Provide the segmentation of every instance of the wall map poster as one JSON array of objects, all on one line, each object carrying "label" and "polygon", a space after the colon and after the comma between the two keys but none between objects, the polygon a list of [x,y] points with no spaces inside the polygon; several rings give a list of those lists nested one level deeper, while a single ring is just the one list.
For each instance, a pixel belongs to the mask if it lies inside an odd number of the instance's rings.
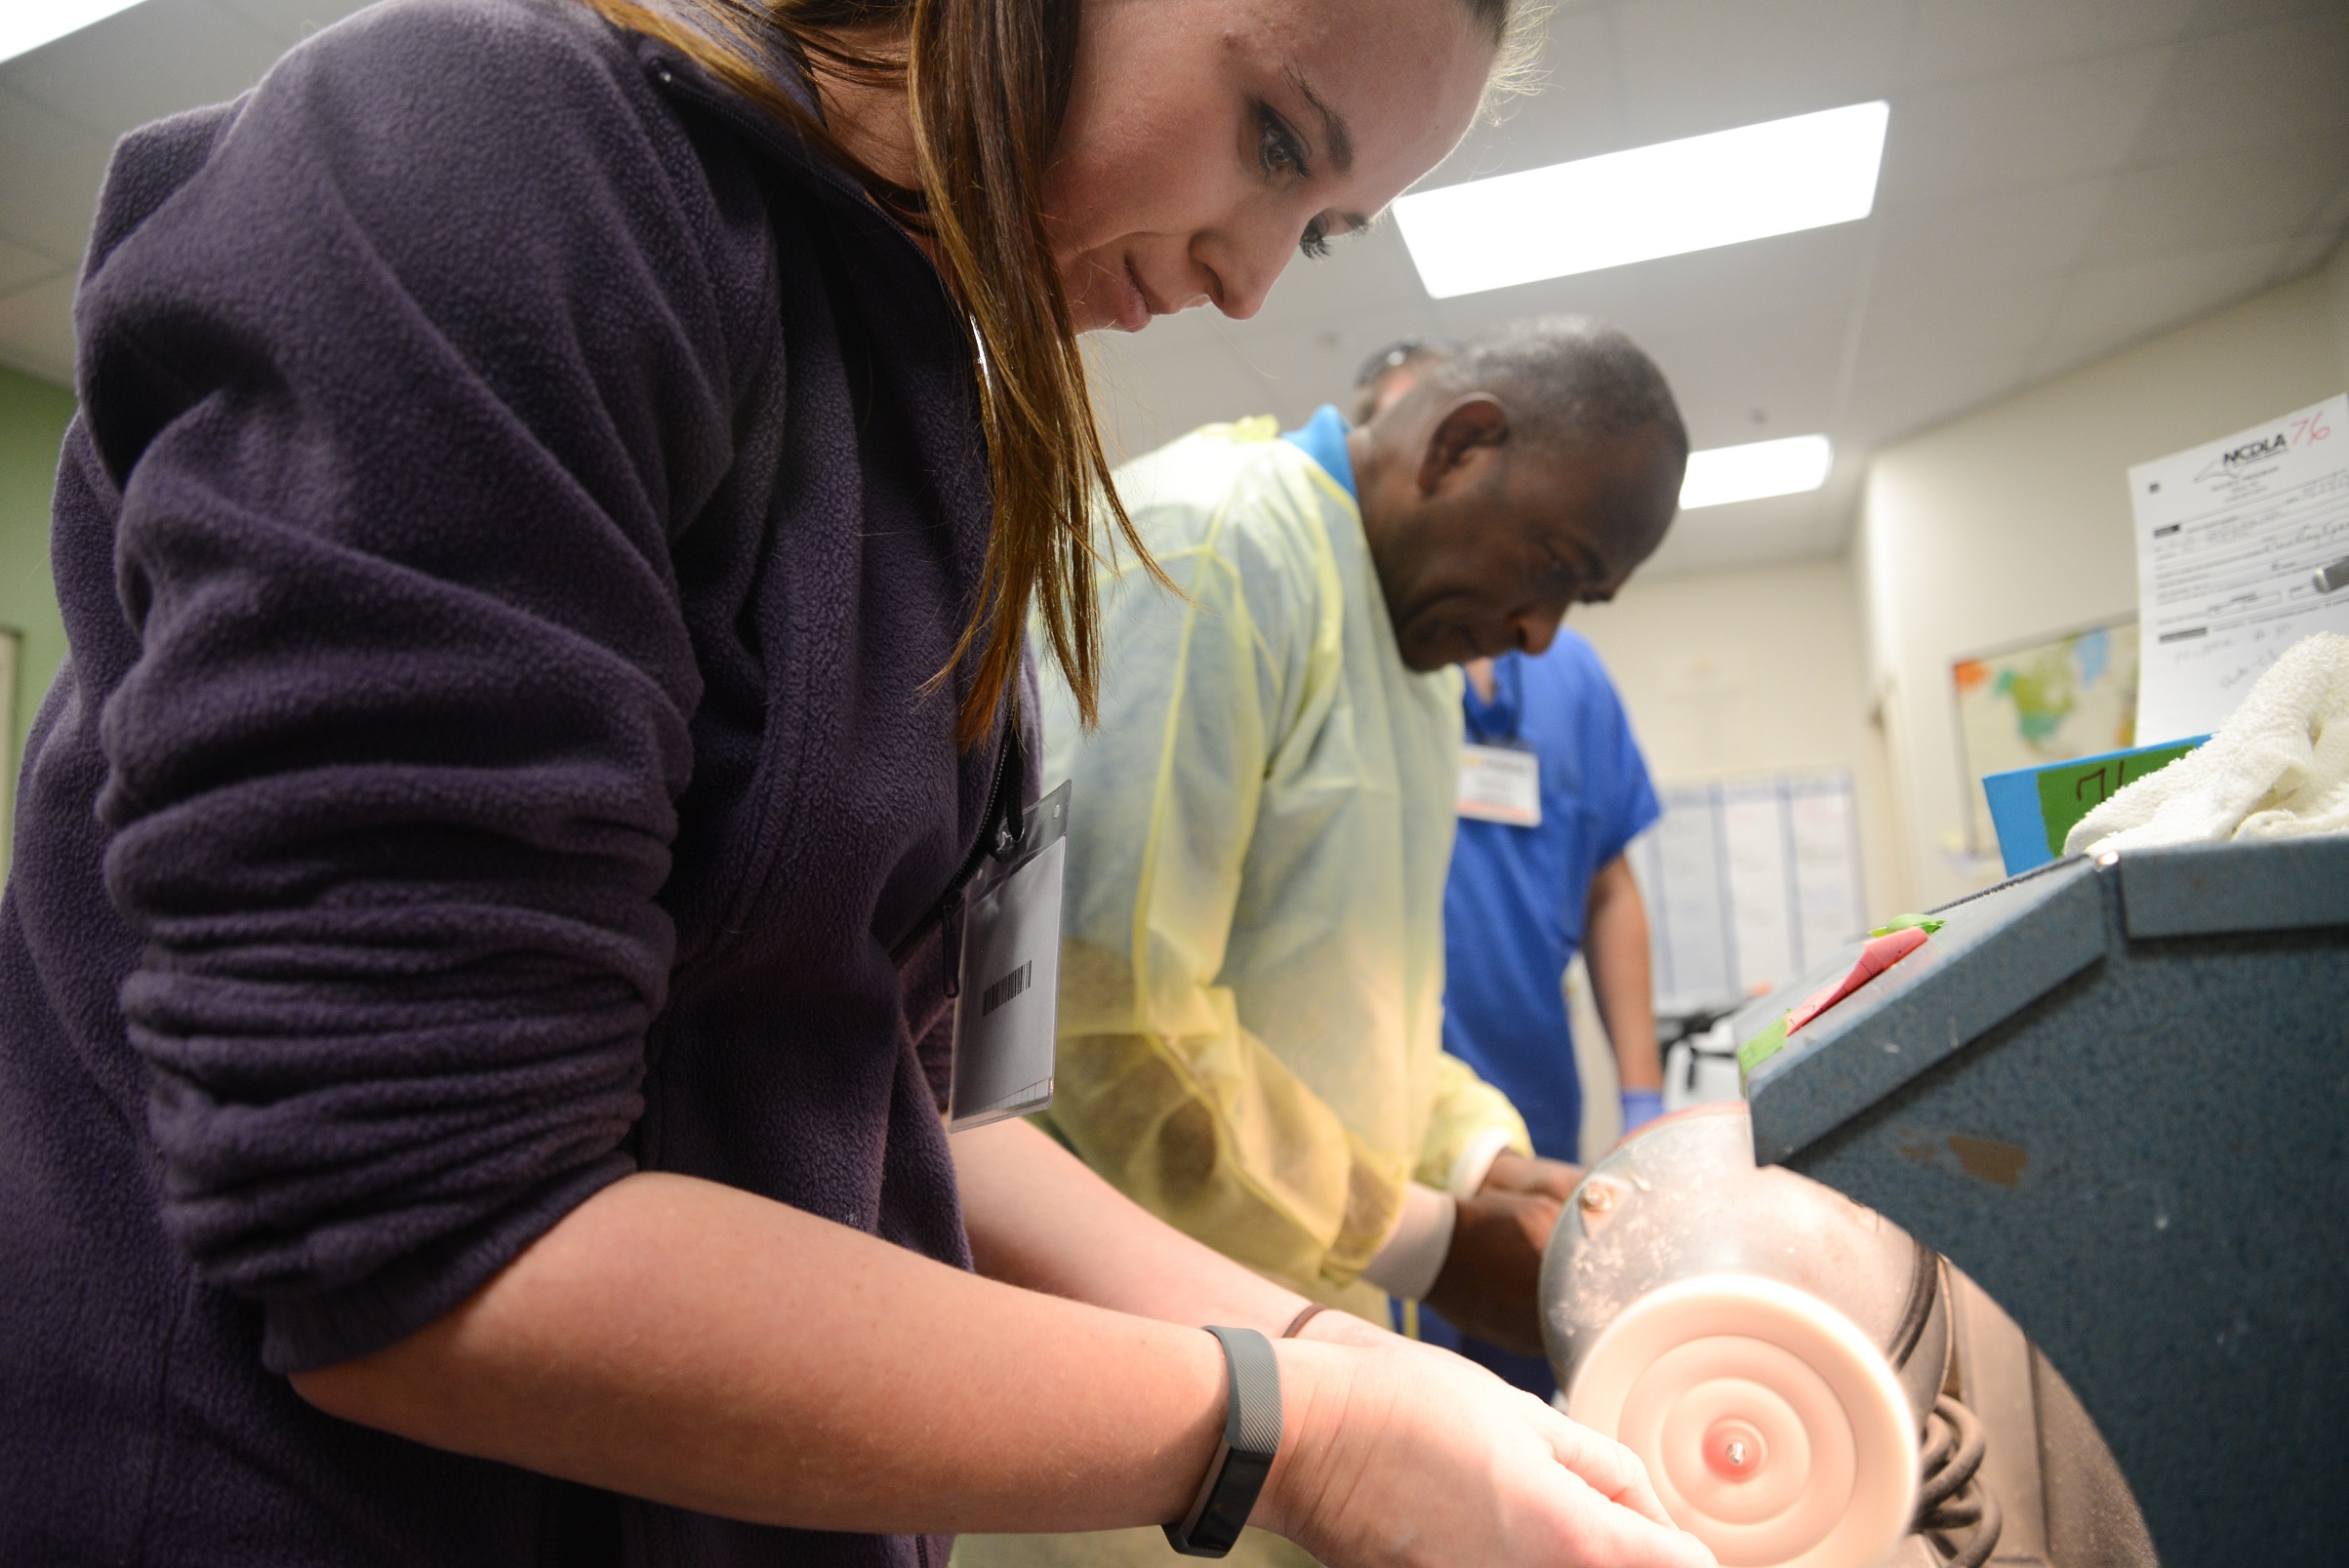
[{"label": "wall map poster", "polygon": [[2030,644],[1955,662],[1953,675],[1969,811],[1970,847],[1977,854],[1996,854],[1997,837],[1980,781],[1986,775],[2125,748],[2134,744],[2139,662],[2136,622],[2125,619]]}]

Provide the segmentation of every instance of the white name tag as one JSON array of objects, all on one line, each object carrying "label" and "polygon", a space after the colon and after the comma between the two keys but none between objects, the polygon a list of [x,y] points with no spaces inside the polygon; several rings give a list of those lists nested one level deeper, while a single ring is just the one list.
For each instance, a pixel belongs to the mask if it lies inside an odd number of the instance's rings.
[{"label": "white name tag", "polygon": [[1031,809],[1021,844],[1004,861],[988,858],[964,905],[948,1124],[952,1132],[1042,1109],[1052,1101],[1067,824],[1073,784],[1065,783]]},{"label": "white name tag", "polygon": [[1541,820],[1538,757],[1531,750],[1514,746],[1496,746],[1471,743],[1464,744],[1458,799],[1460,817],[1526,827],[1539,826]]}]

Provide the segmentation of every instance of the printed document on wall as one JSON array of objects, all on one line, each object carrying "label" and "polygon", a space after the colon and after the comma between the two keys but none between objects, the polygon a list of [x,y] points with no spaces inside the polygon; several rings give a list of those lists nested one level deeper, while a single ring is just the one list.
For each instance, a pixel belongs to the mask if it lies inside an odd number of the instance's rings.
[{"label": "printed document on wall", "polygon": [[2349,396],[2342,395],[2219,441],[2129,469],[2140,588],[2140,676],[2135,744],[2145,745],[2212,732],[2284,649],[2314,631],[2349,632]]}]

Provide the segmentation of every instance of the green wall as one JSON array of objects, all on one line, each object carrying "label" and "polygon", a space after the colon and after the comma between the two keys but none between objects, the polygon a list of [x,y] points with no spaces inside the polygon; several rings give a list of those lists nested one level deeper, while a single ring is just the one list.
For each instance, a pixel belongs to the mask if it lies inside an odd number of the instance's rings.
[{"label": "green wall", "polygon": [[[14,784],[21,761],[24,739],[34,713],[65,653],[65,638],[53,588],[49,558],[50,504],[61,438],[75,406],[69,391],[0,367],[0,626],[20,633],[20,642],[14,699],[14,733],[7,736],[6,787],[0,789],[0,809],[13,808]],[[0,831],[0,864],[5,864],[9,834]]]}]

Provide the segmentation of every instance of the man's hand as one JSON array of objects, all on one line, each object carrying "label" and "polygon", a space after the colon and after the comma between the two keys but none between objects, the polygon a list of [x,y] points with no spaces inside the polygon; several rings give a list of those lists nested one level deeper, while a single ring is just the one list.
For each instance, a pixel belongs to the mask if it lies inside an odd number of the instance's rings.
[{"label": "man's hand", "polygon": [[1451,1247],[1427,1302],[1468,1335],[1521,1354],[1542,1355],[1538,1289],[1542,1256],[1562,1206],[1582,1177],[1579,1167],[1504,1150],[1494,1161],[1478,1194],[1459,1202]]},{"label": "man's hand", "polygon": [[1505,1149],[1496,1156],[1479,1188],[1480,1193],[1502,1191],[1544,1195],[1562,1205],[1583,1178],[1584,1168],[1557,1160],[1523,1155]]},{"label": "man's hand", "polygon": [[1542,1254],[1562,1206],[1545,1193],[1498,1191],[1489,1188],[1459,1202],[1451,1247],[1426,1302],[1466,1334],[1521,1354],[1540,1356],[1544,1349],[1540,1330],[1538,1287]]}]

